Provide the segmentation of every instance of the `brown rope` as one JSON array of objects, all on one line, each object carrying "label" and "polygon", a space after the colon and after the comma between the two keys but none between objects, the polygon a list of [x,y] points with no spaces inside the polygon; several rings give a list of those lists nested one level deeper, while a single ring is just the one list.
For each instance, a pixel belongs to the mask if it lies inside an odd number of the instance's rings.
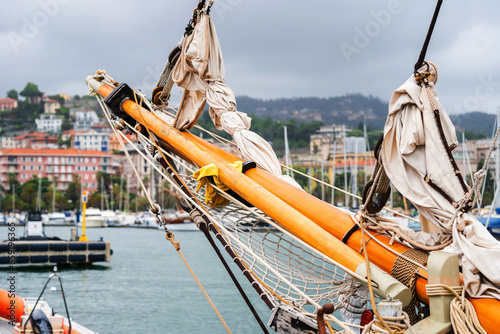
[{"label": "brown rope", "polygon": [[[412,325],[420,320],[421,311],[419,302],[416,295],[416,283],[418,270],[418,266],[413,263],[400,256],[396,260],[393,266],[391,274],[393,277],[408,287],[412,293],[412,299],[408,305],[403,310],[408,314]],[[425,266],[426,265],[429,254],[415,249],[410,249],[402,253],[405,257],[409,258]]]}]

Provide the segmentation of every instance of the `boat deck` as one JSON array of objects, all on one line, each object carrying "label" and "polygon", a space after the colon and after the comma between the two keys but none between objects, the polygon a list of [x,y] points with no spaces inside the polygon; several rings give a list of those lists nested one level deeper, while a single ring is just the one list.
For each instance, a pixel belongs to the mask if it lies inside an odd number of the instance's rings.
[{"label": "boat deck", "polygon": [[7,320],[0,318],[0,333],[5,334],[15,334],[14,327],[8,324]]}]

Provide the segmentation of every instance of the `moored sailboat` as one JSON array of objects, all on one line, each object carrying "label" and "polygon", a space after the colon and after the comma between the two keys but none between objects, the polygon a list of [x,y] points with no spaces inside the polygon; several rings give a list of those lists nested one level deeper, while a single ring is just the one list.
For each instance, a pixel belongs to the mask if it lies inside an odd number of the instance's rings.
[{"label": "moored sailboat", "polygon": [[[407,140],[393,135],[401,117],[413,117],[425,124],[430,141],[420,138],[417,153],[439,166],[439,161],[445,154],[432,155],[432,151],[448,153],[453,140],[446,114],[438,102],[434,87],[438,72],[422,59],[415,68],[415,73],[394,95],[381,150],[375,150],[383,156],[366,192],[357,216],[334,207],[306,193],[291,180],[281,174],[281,168],[269,145],[249,129],[250,121],[246,115],[238,111],[232,91],[225,85],[221,52],[209,12],[212,1],[200,1],[180,47],[172,53],[153,97],[154,104],[125,84],[119,84],[101,70],[86,80],[93,93],[107,99],[99,100],[112,127],[122,141],[127,140],[120,130],[135,131],[139,141],[146,149],[145,157],[185,198],[190,215],[199,225],[214,232],[272,312],[271,327],[279,332],[285,332],[294,326],[293,322],[306,323],[324,334],[323,317],[349,333],[353,333],[352,323],[324,313],[336,308],[355,315],[349,308],[357,291],[366,285],[379,326],[389,329],[383,315],[376,313],[374,292],[381,298],[399,299],[410,315],[402,316],[402,310],[396,318],[406,329],[414,326],[423,330],[433,323],[435,328],[427,333],[449,332],[457,321],[473,321],[472,317],[450,318],[450,298],[441,296],[449,293],[436,292],[438,285],[455,292],[461,291],[460,281],[466,284],[467,298],[456,297],[463,306],[468,300],[474,305],[481,325],[487,332],[495,332],[496,315],[500,310],[494,275],[496,268],[474,267],[485,263],[473,263],[468,252],[479,246],[469,237],[474,233],[493,253],[498,251],[498,244],[489,239],[468,214],[470,191],[459,177],[438,168],[424,178],[413,175],[420,189],[424,189],[436,202],[430,204],[410,191],[408,198],[420,207],[420,213],[440,228],[441,234],[429,244],[408,239],[406,235],[376,216],[388,194],[387,187],[380,186],[382,173],[399,187],[406,188],[393,173],[401,155],[396,154],[400,146],[390,143]],[[189,133],[204,108],[205,102],[209,103],[211,116],[217,128],[223,128],[233,136],[241,156],[234,155]],[[168,107],[169,86],[173,80],[185,89],[180,108],[176,111]],[[240,223],[255,224],[262,221],[268,222],[280,232],[252,233]],[[458,256],[435,251],[450,245],[454,240],[465,275],[459,276]],[[451,185],[436,185],[428,180],[439,180],[440,173],[447,174]],[[425,305],[430,305],[431,318],[420,318],[427,312],[418,312]],[[402,173],[411,173],[411,164],[398,169]],[[320,306],[326,301],[337,302],[333,308]],[[158,216],[159,209],[151,200],[151,211]],[[191,175],[178,173],[180,163]],[[479,277],[471,277],[470,272],[477,269]],[[358,304],[364,310],[368,298]],[[175,244],[166,225],[168,238]],[[452,193],[451,202],[446,195],[448,190]],[[438,319],[436,313],[448,314]]]}]

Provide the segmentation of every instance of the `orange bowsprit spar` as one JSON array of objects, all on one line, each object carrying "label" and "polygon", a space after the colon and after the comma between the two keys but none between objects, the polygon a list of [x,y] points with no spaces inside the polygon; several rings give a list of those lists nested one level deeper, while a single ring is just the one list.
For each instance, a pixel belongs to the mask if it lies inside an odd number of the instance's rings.
[{"label": "orange bowsprit spar", "polygon": [[[283,226],[294,235],[334,260],[355,271],[365,266],[364,260],[358,252],[362,249],[361,234],[359,230],[353,232],[344,245],[340,240],[354,227],[355,223],[349,214],[314,197],[275,177],[262,169],[254,168],[243,174],[233,169],[229,164],[241,159],[185,131],[178,131],[132,101],[126,99],[120,108],[137,121],[150,129],[170,150],[184,159],[201,167],[214,162],[219,169],[222,182]],[[475,307],[482,326],[489,332],[496,332],[496,314],[500,313],[500,301],[491,299],[479,299],[469,298]],[[390,273],[398,256],[372,240],[366,246],[372,263],[386,272]],[[417,295],[422,302],[429,303],[425,289],[427,282],[425,270],[417,278]],[[113,90],[113,88],[90,77],[86,80],[92,88],[106,98]],[[398,243],[389,246],[390,239],[382,235],[376,235],[376,239],[400,254],[410,248]],[[391,292],[392,298],[398,298],[405,302],[407,290],[401,290],[399,296]]]},{"label": "orange bowsprit spar", "polygon": [[[218,167],[220,180],[226,185],[253,205],[261,210],[298,238],[330,258],[363,277],[366,277],[366,267],[363,256],[347,246],[310,219],[286,203],[268,190],[233,167],[226,161],[187,137],[187,132],[181,132],[166,123],[128,98],[121,105],[121,109],[138,122],[149,128],[153,133],[170,146],[175,147],[177,153],[184,159],[192,162],[198,166],[204,166],[213,163]],[[384,297],[391,296],[399,299],[406,304],[411,299],[411,293],[408,288],[371,263],[371,277],[377,287],[377,293]],[[112,92],[113,88],[90,77],[87,81],[90,87],[105,98]]]}]

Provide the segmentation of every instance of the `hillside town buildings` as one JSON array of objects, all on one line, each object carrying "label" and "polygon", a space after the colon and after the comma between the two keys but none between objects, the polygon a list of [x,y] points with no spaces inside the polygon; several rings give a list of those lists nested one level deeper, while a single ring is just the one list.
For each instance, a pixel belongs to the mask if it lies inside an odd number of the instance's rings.
[{"label": "hillside town buildings", "polygon": [[0,184],[6,189],[8,189],[8,177],[10,172],[16,176],[20,183],[24,183],[33,177],[45,177],[57,183],[57,189],[61,190],[65,190],[70,182],[75,181],[75,175],[78,175],[82,183],[84,190],[93,191],[97,190],[98,182],[96,175],[98,171],[113,173],[112,154],[91,150],[63,149],[34,149],[25,148],[21,149],[0,149]]}]

